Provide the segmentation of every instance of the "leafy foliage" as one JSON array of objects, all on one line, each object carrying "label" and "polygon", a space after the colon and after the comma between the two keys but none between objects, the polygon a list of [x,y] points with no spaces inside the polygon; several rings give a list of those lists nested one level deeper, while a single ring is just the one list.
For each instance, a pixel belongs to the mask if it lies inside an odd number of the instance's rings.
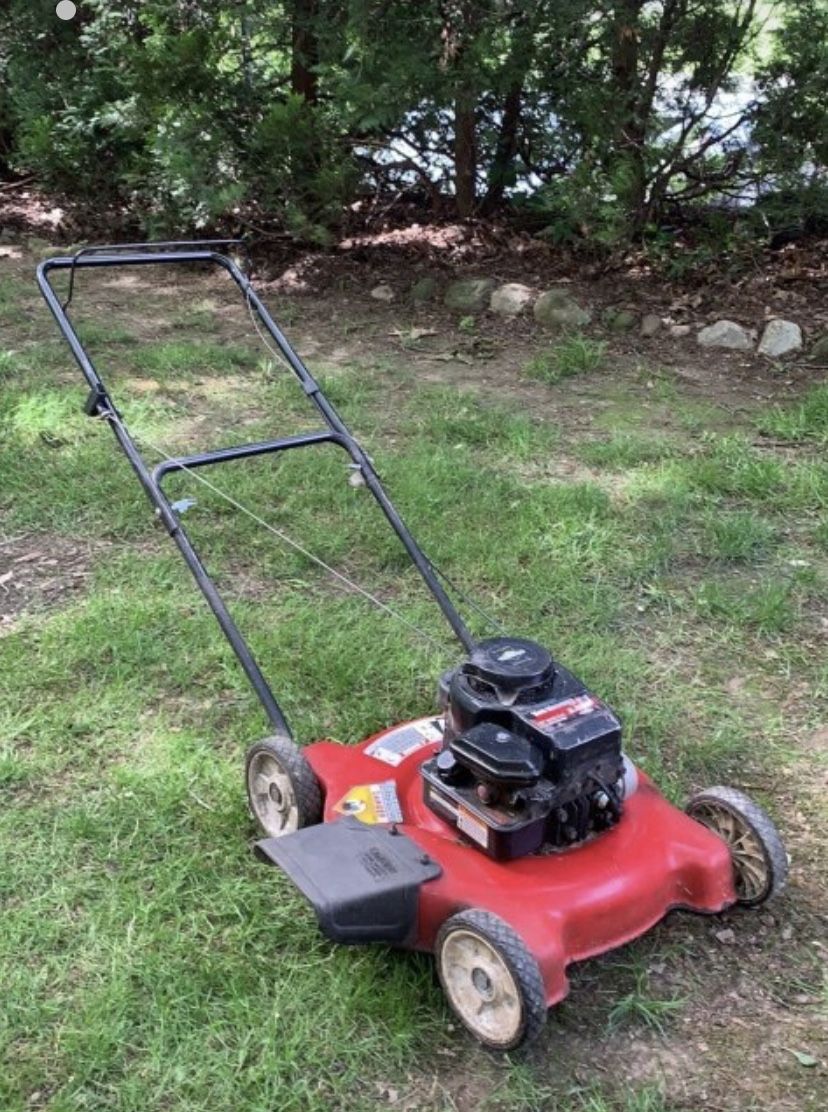
[{"label": "leafy foliage", "polygon": [[127,210],[149,231],[205,226],[235,214],[272,219],[302,238],[326,242],[348,205],[385,193],[467,216],[512,204],[532,226],[558,241],[586,238],[601,246],[650,235],[679,206],[765,197],[761,226],[828,219],[826,96],[828,83],[828,11],[823,0],[422,0],[352,0],[347,6],[328,0],[85,0],[73,21],[57,20],[51,0],[9,0],[0,13],[0,172],[34,173],[46,187],[65,191],[89,206]]}]

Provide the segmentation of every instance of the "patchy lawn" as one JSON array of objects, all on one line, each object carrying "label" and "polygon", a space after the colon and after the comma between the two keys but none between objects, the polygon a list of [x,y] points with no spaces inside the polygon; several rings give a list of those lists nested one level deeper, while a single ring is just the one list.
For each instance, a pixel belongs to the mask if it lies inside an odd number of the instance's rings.
[{"label": "patchy lawn", "polygon": [[[253,862],[241,780],[244,747],[266,731],[262,713],[106,428],[80,414],[85,389],[34,287],[32,260],[0,260],[0,819],[2,927],[0,934],[0,1107],[7,1111],[336,1109],[476,1110],[804,1112],[824,1108],[826,1060],[825,913],[828,654],[828,408],[825,387],[727,359],[699,364],[689,344],[659,361],[633,344],[605,350],[600,335],[550,346],[526,326],[462,325],[433,310],[381,305],[347,291],[324,298],[270,293],[268,300],[375,459],[391,492],[433,559],[513,632],[543,640],[622,713],[628,752],[678,801],[700,786],[728,781],[754,794],[775,815],[792,854],[791,886],[768,910],[704,919],[676,914],[635,945],[573,970],[572,991],[528,1054],[498,1060],[472,1045],[451,1023],[427,958],[379,949],[337,949],[318,937],[311,913],[285,880]],[[417,638],[185,476],[170,488],[196,500],[187,521],[281,696],[300,740],[332,735],[347,743],[432,705],[435,677],[458,653],[366,492],[351,485],[340,453],[325,451],[233,465],[211,479],[389,602],[445,647]],[[300,392],[258,342],[232,286],[201,276],[82,274],[72,312],[149,457],[313,427]]]}]

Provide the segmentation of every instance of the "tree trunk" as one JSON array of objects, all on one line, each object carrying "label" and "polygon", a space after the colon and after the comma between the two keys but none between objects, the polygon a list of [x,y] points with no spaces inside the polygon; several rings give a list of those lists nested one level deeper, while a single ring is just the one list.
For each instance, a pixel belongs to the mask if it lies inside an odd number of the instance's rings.
[{"label": "tree trunk", "polygon": [[316,34],[316,21],[318,13],[318,0],[294,0],[293,11],[292,34],[291,90],[295,94],[303,97],[308,105],[314,105],[317,100],[317,76],[315,69],[319,61],[319,46]]},{"label": "tree trunk", "polygon": [[475,92],[469,84],[465,83],[458,88],[455,98],[454,111],[455,138],[454,142],[455,186],[457,212],[462,219],[473,215],[476,205],[476,179],[477,159],[475,113],[476,103]]},{"label": "tree trunk", "polygon": [[523,87],[522,80],[516,80],[509,88],[505,99],[500,129],[489,177],[489,184],[483,202],[483,207],[486,212],[491,212],[502,202],[508,175],[517,150],[518,138],[518,127],[520,123]]},{"label": "tree trunk", "polygon": [[647,125],[641,114],[641,79],[639,73],[639,20],[644,0],[619,0],[615,9],[613,52],[612,57],[613,75],[618,107],[618,121],[616,129],[614,168],[621,180],[619,190],[625,206],[631,235],[637,238],[647,221],[646,202],[647,185],[644,152]]},{"label": "tree trunk", "polygon": [[14,144],[14,134],[11,128],[0,126],[0,180],[5,180],[12,176],[12,172],[10,162],[10,157],[12,153]]}]

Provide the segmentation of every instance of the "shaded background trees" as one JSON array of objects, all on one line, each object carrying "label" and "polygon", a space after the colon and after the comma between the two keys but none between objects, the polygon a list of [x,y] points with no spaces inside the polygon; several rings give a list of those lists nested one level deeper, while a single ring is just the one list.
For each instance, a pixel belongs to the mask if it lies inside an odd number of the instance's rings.
[{"label": "shaded background trees", "polygon": [[695,211],[745,214],[758,227],[828,221],[826,94],[828,90],[828,0],[404,0],[82,0],[73,21],[57,20],[52,0],[7,0],[0,13],[0,173],[32,176],[46,188],[63,192],[90,211],[120,212],[149,232],[211,225],[230,216],[281,227],[303,238],[325,241],[348,210],[409,199],[438,215],[466,217],[508,213],[563,241],[581,237],[606,245],[647,236]]}]

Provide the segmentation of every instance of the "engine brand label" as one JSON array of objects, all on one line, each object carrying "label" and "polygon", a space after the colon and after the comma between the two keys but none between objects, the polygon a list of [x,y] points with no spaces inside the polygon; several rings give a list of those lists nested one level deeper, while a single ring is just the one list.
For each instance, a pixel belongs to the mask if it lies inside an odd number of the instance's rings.
[{"label": "engine brand label", "polygon": [[429,718],[402,726],[378,738],[364,749],[365,754],[396,768],[408,757],[425,746],[442,741],[444,726],[444,720],[436,718]]},{"label": "engine brand label", "polygon": [[403,823],[403,816],[394,782],[390,780],[379,783],[353,786],[334,806],[334,810],[340,814],[353,816],[365,824],[380,824]]},{"label": "engine brand label", "polygon": [[599,708],[600,704],[593,696],[583,695],[561,701],[534,712],[531,717],[539,725],[548,725],[552,724],[589,713]]}]

